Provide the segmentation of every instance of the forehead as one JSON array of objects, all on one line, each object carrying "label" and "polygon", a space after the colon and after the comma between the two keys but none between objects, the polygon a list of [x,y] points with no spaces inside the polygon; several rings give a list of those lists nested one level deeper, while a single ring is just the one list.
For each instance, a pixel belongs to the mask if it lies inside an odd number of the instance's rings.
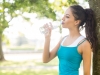
[{"label": "forehead", "polygon": [[72,12],[71,8],[67,8],[65,12],[65,16],[66,14],[73,15]]}]

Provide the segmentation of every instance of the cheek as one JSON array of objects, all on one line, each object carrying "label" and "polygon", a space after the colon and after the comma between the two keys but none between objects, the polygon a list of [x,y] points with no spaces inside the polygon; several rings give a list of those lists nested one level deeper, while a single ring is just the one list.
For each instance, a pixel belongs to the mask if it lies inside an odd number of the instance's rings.
[{"label": "cheek", "polygon": [[64,25],[65,27],[69,27],[74,25],[74,20],[66,20]]}]

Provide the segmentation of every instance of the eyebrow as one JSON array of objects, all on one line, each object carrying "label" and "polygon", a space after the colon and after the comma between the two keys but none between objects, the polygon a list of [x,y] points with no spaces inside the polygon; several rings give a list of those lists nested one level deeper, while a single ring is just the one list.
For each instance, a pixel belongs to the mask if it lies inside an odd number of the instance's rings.
[{"label": "eyebrow", "polygon": [[64,14],[69,16],[71,15],[68,14]]}]

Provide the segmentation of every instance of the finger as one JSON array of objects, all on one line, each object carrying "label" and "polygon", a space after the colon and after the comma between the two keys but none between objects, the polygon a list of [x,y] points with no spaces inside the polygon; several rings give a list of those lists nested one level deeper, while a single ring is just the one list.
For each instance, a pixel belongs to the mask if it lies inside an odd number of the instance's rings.
[{"label": "finger", "polygon": [[44,29],[47,25],[47,23],[46,23],[43,25]]},{"label": "finger", "polygon": [[49,22],[50,28],[53,29],[53,26],[51,22]]}]

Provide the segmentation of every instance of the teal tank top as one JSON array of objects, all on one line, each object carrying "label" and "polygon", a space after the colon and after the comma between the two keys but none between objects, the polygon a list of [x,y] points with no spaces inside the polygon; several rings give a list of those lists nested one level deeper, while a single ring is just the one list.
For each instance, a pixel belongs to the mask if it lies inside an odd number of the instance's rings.
[{"label": "teal tank top", "polygon": [[[78,53],[77,47],[78,49],[79,43],[78,45],[74,47],[70,47],[69,45],[69,47],[61,45],[60,46],[57,52],[57,54],[59,61],[59,75],[79,75],[79,70],[80,64],[82,60],[82,55]],[[80,43],[81,44],[83,41]]]}]

